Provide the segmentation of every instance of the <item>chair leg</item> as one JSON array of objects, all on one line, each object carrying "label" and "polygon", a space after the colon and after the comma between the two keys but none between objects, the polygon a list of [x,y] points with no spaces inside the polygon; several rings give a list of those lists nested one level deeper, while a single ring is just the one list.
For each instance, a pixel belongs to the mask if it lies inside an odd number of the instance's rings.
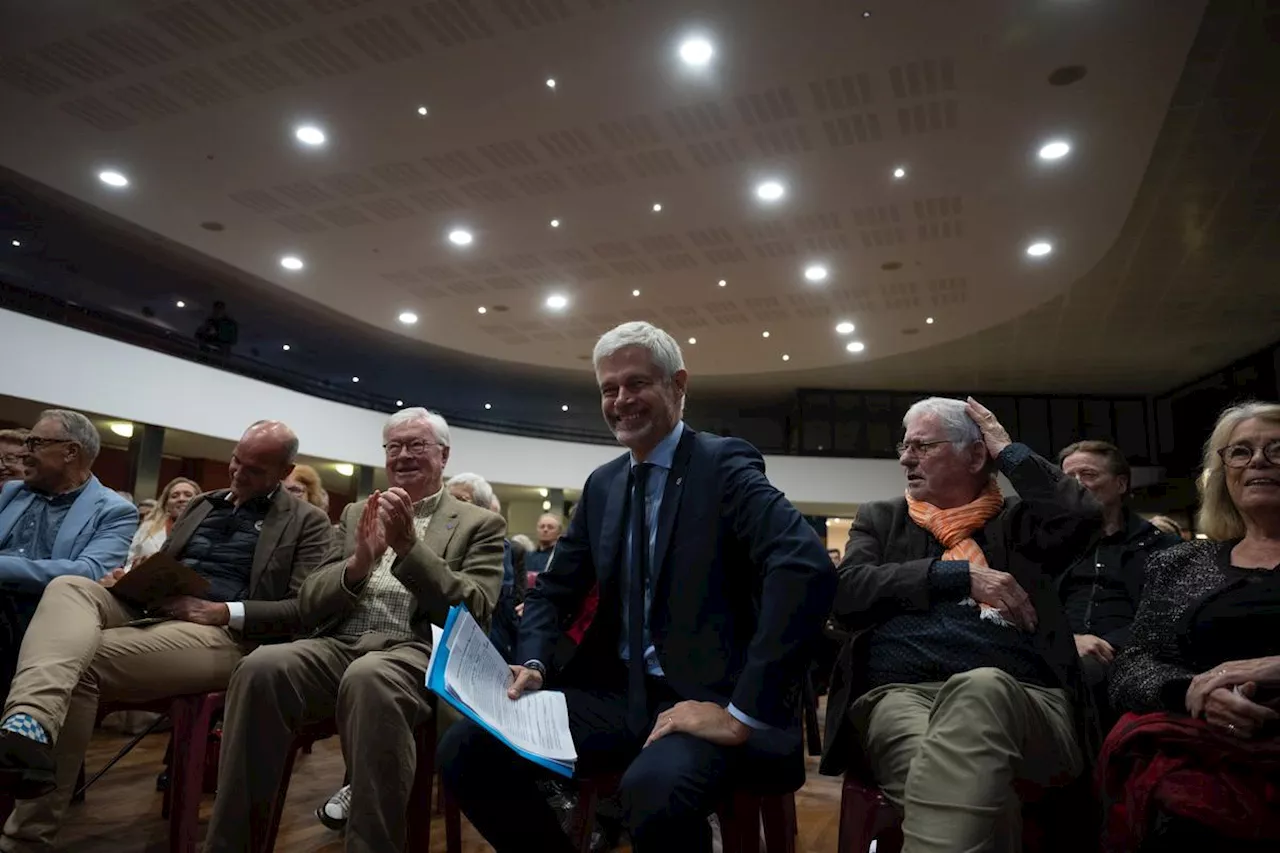
[{"label": "chair leg", "polygon": [[443,804],[446,838],[446,853],[462,853],[461,826],[461,815],[460,808],[450,792],[441,783],[441,793],[443,797]]},{"label": "chair leg", "polygon": [[[871,843],[876,837],[879,803],[875,794],[854,781],[846,778],[842,791],[837,853],[866,853]],[[878,844],[878,853],[883,853],[882,846]]]},{"label": "chair leg", "polygon": [[595,822],[595,817],[599,796],[598,788],[588,781],[578,786],[578,800],[574,810],[570,828],[570,840],[580,853],[590,853],[592,832]]},{"label": "chair leg", "polygon": [[764,832],[766,853],[795,853],[796,847],[797,825],[794,794],[790,793],[783,795],[776,795],[762,798],[760,806]]},{"label": "chair leg", "polygon": [[184,697],[173,700],[170,715],[173,726],[174,753],[170,776],[170,788],[172,795],[170,806],[170,850],[174,853],[196,853],[199,824],[199,805],[203,794],[209,738],[214,715],[223,707],[223,694],[208,694],[196,697]]},{"label": "chair leg", "polygon": [[723,848],[724,853],[760,853],[761,809],[761,798],[742,792],[736,792],[726,799],[717,813],[719,821]]},{"label": "chair leg", "polygon": [[436,729],[433,721],[431,725],[419,728],[415,734],[417,751],[415,779],[409,802],[407,853],[427,853],[430,847],[433,799],[432,795],[436,772],[435,765]]}]

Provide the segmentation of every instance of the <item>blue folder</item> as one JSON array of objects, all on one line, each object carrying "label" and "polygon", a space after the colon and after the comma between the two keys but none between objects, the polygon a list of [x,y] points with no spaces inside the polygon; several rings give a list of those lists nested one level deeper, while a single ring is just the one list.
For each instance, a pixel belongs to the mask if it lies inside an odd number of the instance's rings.
[{"label": "blue folder", "polygon": [[562,762],[533,754],[515,745],[500,732],[482,719],[469,707],[463,703],[446,688],[445,681],[445,671],[447,666],[449,650],[448,643],[460,612],[467,612],[464,604],[451,607],[439,641],[432,650],[433,659],[439,655],[439,661],[429,668],[426,683],[427,687],[459,712],[480,726],[523,758],[570,779],[574,772],[574,764]]}]

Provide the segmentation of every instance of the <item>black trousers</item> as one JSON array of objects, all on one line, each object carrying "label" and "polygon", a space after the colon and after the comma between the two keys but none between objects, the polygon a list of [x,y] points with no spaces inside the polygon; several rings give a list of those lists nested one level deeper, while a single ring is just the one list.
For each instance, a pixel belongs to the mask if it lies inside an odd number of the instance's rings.
[{"label": "black trousers", "polygon": [[[711,850],[711,834],[706,818],[732,787],[745,785],[770,790],[784,777],[793,781],[795,789],[804,781],[799,730],[756,730],[745,745],[725,748],[683,733],[666,736],[643,750],[644,736],[636,738],[627,731],[626,671],[620,666],[602,688],[565,688],[570,727],[578,754],[576,778],[623,771],[620,792],[624,820],[637,853]],[[521,758],[476,724],[464,719],[450,727],[437,750],[443,780],[472,824],[497,851],[574,851],[557,818],[536,785],[548,772]],[[651,679],[647,688],[651,727],[657,715],[681,700],[661,679]]]}]

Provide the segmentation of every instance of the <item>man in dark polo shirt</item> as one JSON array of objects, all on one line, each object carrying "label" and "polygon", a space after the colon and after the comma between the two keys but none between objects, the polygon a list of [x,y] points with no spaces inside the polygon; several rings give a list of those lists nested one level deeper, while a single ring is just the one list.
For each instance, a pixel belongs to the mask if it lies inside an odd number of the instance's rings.
[{"label": "man in dark polo shirt", "polygon": [[207,599],[180,596],[167,600],[159,609],[170,620],[141,627],[128,626],[143,614],[112,596],[107,588],[124,573],[117,569],[100,583],[80,577],[57,577],[48,586],[27,633],[0,726],[0,786],[9,787],[21,802],[4,827],[0,850],[11,853],[54,849],[57,831],[91,735],[100,701],[152,701],[175,695],[224,690],[239,659],[259,643],[291,638],[301,627],[296,594],[303,581],[322,559],[331,539],[331,525],[323,513],[279,487],[291,470],[299,446],[297,437],[283,422],[265,421],[252,424],[235,447],[229,467],[231,487],[196,497],[175,525],[163,550],[212,582]]}]

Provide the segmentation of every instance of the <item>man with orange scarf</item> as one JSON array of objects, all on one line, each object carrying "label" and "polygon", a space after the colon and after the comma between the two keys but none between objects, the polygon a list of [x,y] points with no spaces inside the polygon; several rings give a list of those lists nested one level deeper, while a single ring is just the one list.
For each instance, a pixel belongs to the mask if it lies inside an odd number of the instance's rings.
[{"label": "man with orange scarf", "polygon": [[[852,636],[840,654],[830,689],[822,772],[834,775],[850,767],[870,778],[903,812],[904,851],[1021,850],[1021,804],[1013,786],[1054,787],[1069,783],[1083,772],[1082,730],[1087,720],[1075,646],[1055,593],[1054,580],[1101,529],[1101,508],[1082,486],[1024,445],[1014,443],[994,415],[974,400],[931,398],[914,403],[904,418],[905,438],[897,447],[907,481],[905,498],[861,505],[841,566],[833,616]],[[996,483],[996,471],[1006,475],[1020,499],[1005,499]]]}]

